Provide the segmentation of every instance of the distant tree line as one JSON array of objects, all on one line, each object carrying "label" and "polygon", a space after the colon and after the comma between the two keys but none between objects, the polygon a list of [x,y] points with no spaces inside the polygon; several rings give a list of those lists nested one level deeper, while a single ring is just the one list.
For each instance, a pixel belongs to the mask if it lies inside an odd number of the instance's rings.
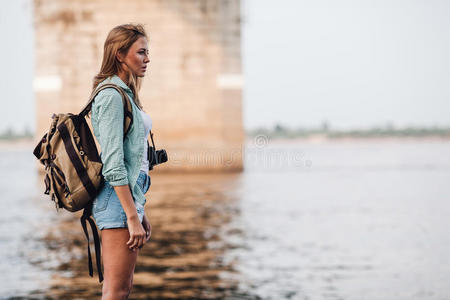
[{"label": "distant tree line", "polygon": [[272,138],[290,138],[303,137],[303,138],[320,135],[329,138],[337,138],[352,137],[356,138],[379,137],[450,137],[450,127],[440,127],[436,126],[426,127],[416,127],[412,126],[400,128],[396,128],[391,122],[383,126],[377,126],[367,129],[338,130],[332,129],[329,123],[325,121],[320,126],[309,128],[293,128],[277,124],[271,128],[258,128],[247,131],[247,135],[251,137],[262,135]]},{"label": "distant tree line", "polygon": [[[246,131],[247,136],[252,137],[263,135],[272,138],[294,138],[298,137],[303,138],[320,135],[329,138],[336,138],[353,137],[357,138],[378,137],[441,137],[450,138],[450,127],[441,127],[437,126],[425,127],[416,127],[412,126],[401,128],[397,128],[391,123],[381,126],[377,126],[367,129],[339,130],[332,129],[329,123],[325,121],[320,126],[308,128],[293,128],[285,126],[281,124],[276,124],[271,128],[264,128],[262,127]],[[0,140],[6,140],[29,139],[33,138],[34,134],[27,126],[22,132],[15,132],[12,128],[8,128],[0,132]]]},{"label": "distant tree line", "polygon": [[9,127],[10,128],[7,128],[1,132],[0,133],[0,140],[10,140],[25,139],[29,139],[33,138],[34,135],[32,131],[27,127],[21,132],[18,132]]}]

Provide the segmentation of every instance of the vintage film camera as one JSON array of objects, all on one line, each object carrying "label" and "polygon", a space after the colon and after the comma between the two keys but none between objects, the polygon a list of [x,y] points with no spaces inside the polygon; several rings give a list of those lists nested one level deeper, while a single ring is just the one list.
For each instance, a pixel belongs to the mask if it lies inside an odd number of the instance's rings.
[{"label": "vintage film camera", "polygon": [[150,145],[148,148],[147,157],[148,155],[149,165],[149,170],[153,170],[153,166],[163,163],[167,162],[168,158],[167,155],[166,150],[162,149],[160,150],[156,150],[156,149],[153,138],[153,134],[150,130],[150,135],[152,143],[152,148]]}]

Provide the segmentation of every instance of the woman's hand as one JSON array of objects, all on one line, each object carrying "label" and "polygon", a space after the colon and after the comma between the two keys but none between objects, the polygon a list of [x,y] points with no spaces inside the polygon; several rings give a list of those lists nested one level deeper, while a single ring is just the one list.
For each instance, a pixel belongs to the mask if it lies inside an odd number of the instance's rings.
[{"label": "woman's hand", "polygon": [[143,227],[141,223],[139,221],[137,214],[134,215],[127,219],[128,228],[130,236],[130,240],[126,243],[130,249],[134,251],[139,248],[143,248],[142,247],[145,243],[147,241],[146,236],[146,232]]},{"label": "woman's hand", "polygon": [[146,233],[146,242],[150,239],[151,235],[151,225],[145,214],[144,213],[143,222],[142,220],[142,225]]}]

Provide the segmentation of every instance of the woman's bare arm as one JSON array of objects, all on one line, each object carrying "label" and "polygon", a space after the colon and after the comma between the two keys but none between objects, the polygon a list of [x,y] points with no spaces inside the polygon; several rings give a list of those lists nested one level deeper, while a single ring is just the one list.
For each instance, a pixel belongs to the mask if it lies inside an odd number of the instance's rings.
[{"label": "woman's bare arm", "polygon": [[146,241],[146,233],[142,225],[139,221],[135,204],[134,203],[130,189],[128,185],[122,185],[113,187],[119,199],[123,209],[127,217],[127,221],[128,227],[130,234],[130,238],[127,244],[130,249],[134,250],[144,245]]}]

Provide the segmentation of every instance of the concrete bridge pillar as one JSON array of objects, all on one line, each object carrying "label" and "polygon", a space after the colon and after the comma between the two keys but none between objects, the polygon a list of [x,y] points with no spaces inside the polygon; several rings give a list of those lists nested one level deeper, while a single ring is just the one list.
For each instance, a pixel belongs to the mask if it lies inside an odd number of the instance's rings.
[{"label": "concrete bridge pillar", "polygon": [[69,1],[49,0],[34,0],[35,45],[35,78],[34,85],[37,113],[37,133],[38,139],[48,129],[51,113],[64,112],[78,112],[90,95],[93,78],[100,68],[104,41],[109,30],[117,25],[125,23],[143,23],[149,35],[150,62],[140,95],[144,108],[153,118],[153,130],[157,147],[165,148],[168,152],[170,161],[163,170],[204,171],[234,171],[242,169],[243,143],[244,137],[242,117],[241,28],[240,0],[197,0],[193,1],[177,0],[73,0]]}]

